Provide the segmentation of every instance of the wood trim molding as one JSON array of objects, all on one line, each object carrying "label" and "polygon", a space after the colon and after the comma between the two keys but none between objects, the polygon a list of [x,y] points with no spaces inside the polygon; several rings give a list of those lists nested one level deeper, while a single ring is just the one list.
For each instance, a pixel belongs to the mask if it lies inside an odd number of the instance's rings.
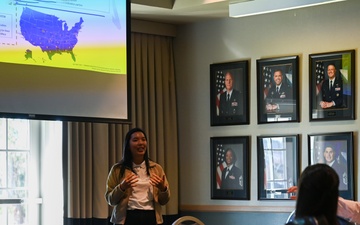
[{"label": "wood trim molding", "polygon": [[286,213],[290,213],[296,208],[293,206],[239,206],[219,205],[181,205],[180,208],[181,211],[191,211],[212,212],[273,212]]}]

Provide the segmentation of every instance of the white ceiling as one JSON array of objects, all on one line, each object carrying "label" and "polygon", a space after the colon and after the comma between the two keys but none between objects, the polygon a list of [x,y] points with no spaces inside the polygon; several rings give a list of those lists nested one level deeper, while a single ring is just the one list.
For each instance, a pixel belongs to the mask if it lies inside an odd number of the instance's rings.
[{"label": "white ceiling", "polygon": [[131,0],[131,17],[136,19],[173,24],[183,24],[218,18],[225,18],[229,17],[229,5],[233,3],[242,3],[240,4],[233,4],[232,6],[236,5],[237,11],[242,10],[248,11],[250,12],[259,10],[269,11],[270,7],[272,12],[294,5],[301,3],[308,5],[316,5],[311,3],[318,2],[329,3],[333,1],[346,1],[344,0]]},{"label": "white ceiling", "polygon": [[182,24],[217,18],[225,18],[229,16],[229,5],[230,1],[233,2],[245,1],[243,0],[174,0],[131,0],[131,17],[135,19],[147,20],[151,21],[167,23],[172,24]]}]

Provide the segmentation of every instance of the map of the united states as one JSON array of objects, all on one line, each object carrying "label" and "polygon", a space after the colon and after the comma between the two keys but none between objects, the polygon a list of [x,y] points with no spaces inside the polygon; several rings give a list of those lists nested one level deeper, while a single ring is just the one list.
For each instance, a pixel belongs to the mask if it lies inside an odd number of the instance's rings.
[{"label": "map of the united states", "polygon": [[20,20],[20,25],[21,33],[26,40],[34,46],[40,47],[43,52],[46,52],[51,61],[53,55],[58,54],[67,53],[71,55],[73,61],[76,61],[76,58],[73,52],[73,49],[79,40],[77,39],[83,20],[80,16],[79,22],[75,23],[73,27],[69,31],[69,28],[65,20],[61,20],[55,16],[39,12],[31,9],[25,6],[21,15]]}]

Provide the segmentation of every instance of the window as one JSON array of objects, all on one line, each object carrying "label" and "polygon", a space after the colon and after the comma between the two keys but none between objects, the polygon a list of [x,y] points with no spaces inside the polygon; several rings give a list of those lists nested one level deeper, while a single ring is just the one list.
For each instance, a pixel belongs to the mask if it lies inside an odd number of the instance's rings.
[{"label": "window", "polygon": [[[19,119],[12,119],[0,118],[0,224],[5,225],[29,225],[50,224],[44,213],[45,209],[53,209],[55,205],[60,208],[60,221],[62,225],[62,200],[62,165],[61,154],[62,149],[61,145],[62,135],[60,122],[38,121]],[[47,182],[53,182],[48,179],[50,171],[57,178],[51,178],[58,180],[58,184],[51,183],[53,186],[50,191],[45,188]],[[54,204],[47,200],[50,192],[55,192]],[[53,219],[53,212],[51,223],[54,224]],[[56,157],[55,161],[51,158]],[[50,159],[54,161],[49,163]]]},{"label": "window", "polygon": [[291,186],[293,186],[292,175],[288,179],[287,168],[288,168],[287,161],[287,154],[286,137],[274,137],[272,138],[264,138],[263,141],[265,158],[266,170],[267,177],[266,178],[266,189],[272,190],[281,189],[287,189]]}]

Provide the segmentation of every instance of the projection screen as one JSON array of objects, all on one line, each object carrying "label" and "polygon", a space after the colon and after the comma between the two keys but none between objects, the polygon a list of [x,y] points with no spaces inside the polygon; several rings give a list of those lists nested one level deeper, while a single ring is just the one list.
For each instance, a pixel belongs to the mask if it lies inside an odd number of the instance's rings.
[{"label": "projection screen", "polygon": [[37,119],[107,122],[129,122],[130,101],[129,58],[129,33],[130,3],[126,0],[70,0],[42,1],[28,0],[26,1],[0,1],[0,116],[5,117],[15,117]]}]

